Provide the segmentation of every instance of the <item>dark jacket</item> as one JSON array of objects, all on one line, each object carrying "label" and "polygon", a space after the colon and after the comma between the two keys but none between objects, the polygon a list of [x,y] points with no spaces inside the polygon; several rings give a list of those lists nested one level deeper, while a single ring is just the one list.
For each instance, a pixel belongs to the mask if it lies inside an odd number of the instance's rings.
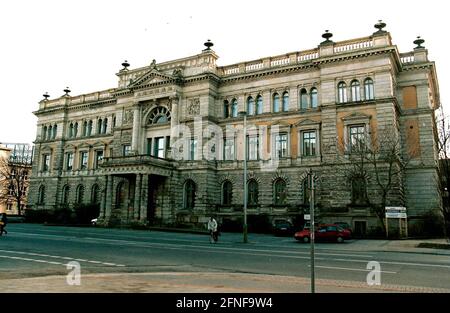
[{"label": "dark jacket", "polygon": [[7,223],[7,215],[6,214],[2,214],[1,220],[4,224],[5,226]]}]

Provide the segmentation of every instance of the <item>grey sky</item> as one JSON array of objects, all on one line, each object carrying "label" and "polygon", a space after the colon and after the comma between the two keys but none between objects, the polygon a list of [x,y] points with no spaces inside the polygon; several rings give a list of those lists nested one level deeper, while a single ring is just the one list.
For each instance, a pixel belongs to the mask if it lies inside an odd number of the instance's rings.
[{"label": "grey sky", "polygon": [[448,20],[444,1],[432,0],[426,1],[352,1],[290,1],[286,0],[270,1],[177,1],[173,0],[157,1],[142,1],[136,0],[120,1],[17,0],[0,2],[0,59],[3,63],[3,72],[0,78],[1,93],[0,114],[0,142],[33,142],[36,132],[36,118],[31,112],[36,110],[44,92],[48,91],[52,98],[62,96],[64,87],[69,86],[73,96],[118,86],[116,74],[126,58],[131,64],[131,68],[149,65],[152,59],[161,62],[199,53],[206,39],[210,38],[215,44],[213,48],[219,56],[219,65],[225,65],[272,55],[314,48],[322,41],[321,34],[328,28],[334,35],[333,40],[338,41],[371,35],[375,30],[372,26],[380,19],[386,22],[394,42],[402,52],[411,51],[414,46],[412,42],[419,34],[426,40],[424,46],[429,49],[429,58],[436,62],[441,94],[441,101],[446,109],[446,99],[450,96],[446,88],[450,80],[450,63],[447,51],[448,41],[444,36]]}]

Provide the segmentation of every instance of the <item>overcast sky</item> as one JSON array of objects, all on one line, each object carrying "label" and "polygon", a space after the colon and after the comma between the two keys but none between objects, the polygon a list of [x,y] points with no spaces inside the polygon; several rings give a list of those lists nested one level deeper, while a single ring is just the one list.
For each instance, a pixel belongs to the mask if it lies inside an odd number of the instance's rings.
[{"label": "overcast sky", "polygon": [[429,51],[429,58],[436,62],[441,94],[441,101],[445,108],[449,105],[447,100],[450,94],[446,88],[450,81],[450,64],[447,47],[450,40],[444,36],[449,24],[448,10],[443,0],[413,1],[395,1],[391,0],[361,1],[346,0],[334,1],[290,1],[286,0],[268,1],[233,0],[221,1],[195,1],[85,0],[16,0],[12,1],[0,1],[0,57],[3,72],[0,76],[0,142],[31,142],[35,139],[37,118],[31,113],[36,110],[44,92],[49,92],[52,99],[61,96],[65,87],[70,86],[72,96],[117,87],[117,73],[126,58],[131,64],[131,68],[146,66],[155,58],[158,63],[199,53],[204,48],[203,43],[208,39],[213,40],[215,52],[220,56],[218,62],[220,66],[272,55],[315,48],[322,41],[321,34],[328,28],[334,35],[333,40],[338,41],[371,35],[375,30],[372,26],[380,19],[387,23],[386,27],[401,52],[411,51],[414,46],[412,42],[420,34],[426,41],[424,45]]}]

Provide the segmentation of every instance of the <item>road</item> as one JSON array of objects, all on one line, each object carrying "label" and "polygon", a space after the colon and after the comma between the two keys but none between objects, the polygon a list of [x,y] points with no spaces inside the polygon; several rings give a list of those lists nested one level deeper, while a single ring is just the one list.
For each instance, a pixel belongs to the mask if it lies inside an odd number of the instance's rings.
[{"label": "road", "polygon": [[[244,274],[254,277],[290,277],[307,280],[310,276],[310,257],[309,244],[300,243],[291,238],[257,234],[249,234],[249,244],[242,243],[242,234],[223,233],[217,244],[210,244],[206,235],[197,234],[96,228],[59,227],[28,224],[8,224],[8,235],[0,237],[0,281],[7,280],[60,275],[67,275],[68,271],[66,264],[71,261],[80,262],[82,274],[127,273],[151,273],[155,275],[159,273],[198,273],[197,279],[204,273],[216,274],[215,281],[208,283],[217,285],[217,275],[225,275],[229,285],[233,285],[232,279],[233,275]],[[388,245],[388,241],[353,240],[342,244],[332,243],[319,243],[316,247],[316,279],[326,281],[341,281],[366,285],[366,278],[369,272],[366,265],[372,260],[380,263],[382,286],[410,286],[420,288],[441,288],[450,290],[450,254],[419,253],[400,251],[382,251],[384,245]],[[291,291],[287,282],[282,289],[276,289],[274,284],[274,291],[298,292],[293,285]],[[207,287],[208,281],[204,278],[203,287]],[[269,291],[268,282],[262,282]],[[236,280],[235,285],[243,283]],[[364,291],[371,292],[370,287]],[[278,281],[278,286],[284,283]]]}]

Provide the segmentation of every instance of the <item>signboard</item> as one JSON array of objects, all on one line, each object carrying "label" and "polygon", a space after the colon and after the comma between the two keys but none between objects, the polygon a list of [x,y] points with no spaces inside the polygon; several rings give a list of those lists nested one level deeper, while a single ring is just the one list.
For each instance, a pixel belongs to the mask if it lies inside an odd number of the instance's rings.
[{"label": "signboard", "polygon": [[386,207],[385,210],[385,217],[388,218],[402,218],[406,219],[407,217],[406,208],[404,207]]},{"label": "signboard", "polygon": [[310,214],[304,214],[304,220],[311,220]]}]

